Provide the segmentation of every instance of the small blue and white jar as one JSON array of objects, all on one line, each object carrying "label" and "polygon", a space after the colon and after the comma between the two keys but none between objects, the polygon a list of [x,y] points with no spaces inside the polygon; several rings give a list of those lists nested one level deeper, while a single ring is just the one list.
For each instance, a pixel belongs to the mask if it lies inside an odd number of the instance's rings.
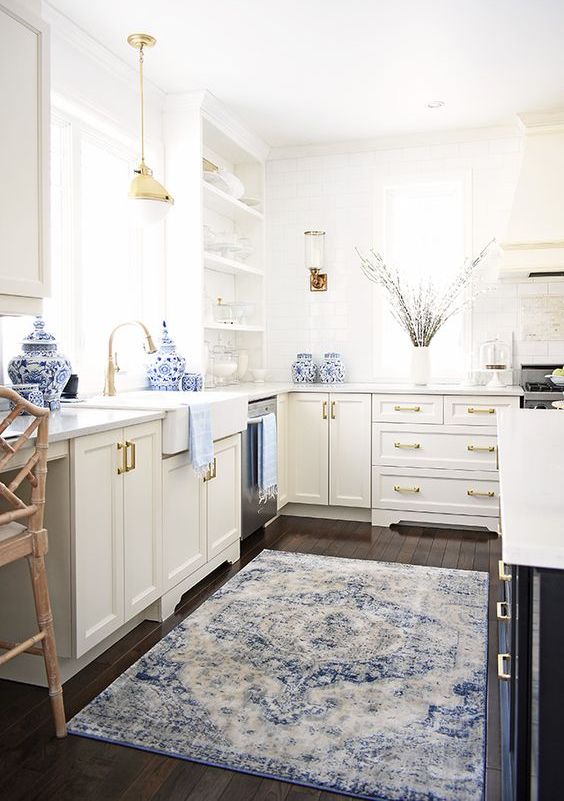
[{"label": "small blue and white jar", "polygon": [[313,355],[310,353],[298,353],[296,359],[293,363],[291,369],[292,379],[294,383],[316,383],[318,372],[317,366],[313,360]]},{"label": "small blue and white jar", "polygon": [[152,390],[159,391],[178,391],[180,382],[185,370],[186,362],[185,358],[176,352],[176,346],[169,334],[165,321],[163,321],[162,333],[159,348],[152,358],[147,369],[147,375]]},{"label": "small blue and white jar", "polygon": [[[17,385],[17,384],[10,387],[24,399],[38,407],[43,408],[44,406],[44,397],[39,384],[23,384]],[[10,400],[10,409],[13,410],[16,404]],[[30,413],[24,409],[21,414],[26,415]]]},{"label": "small blue and white jar", "polygon": [[54,336],[45,329],[45,323],[41,317],[37,317],[33,323],[34,329],[22,342],[22,353],[9,361],[7,369],[9,377],[14,385],[31,384],[38,385],[43,395],[45,407],[55,412],[61,408],[60,400],[61,394],[70,377],[72,370],[69,360],[58,351],[57,342]]},{"label": "small blue and white jar", "polygon": [[319,371],[320,379],[322,383],[343,383],[345,379],[345,367],[340,354],[335,352],[325,353],[324,358],[320,366]]},{"label": "small blue and white jar", "polygon": [[199,373],[186,373],[182,376],[181,383],[181,391],[198,392],[203,390],[204,380],[203,375]]}]

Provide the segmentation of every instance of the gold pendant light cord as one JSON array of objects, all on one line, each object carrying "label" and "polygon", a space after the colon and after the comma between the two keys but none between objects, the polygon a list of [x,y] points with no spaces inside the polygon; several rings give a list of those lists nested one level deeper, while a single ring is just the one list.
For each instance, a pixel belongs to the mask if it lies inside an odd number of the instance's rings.
[{"label": "gold pendant light cord", "polygon": [[141,140],[141,163],[144,167],[145,162],[144,158],[145,154],[144,135],[144,87],[143,74],[144,52],[144,46],[142,43],[139,49],[139,64],[140,86],[140,104]]}]

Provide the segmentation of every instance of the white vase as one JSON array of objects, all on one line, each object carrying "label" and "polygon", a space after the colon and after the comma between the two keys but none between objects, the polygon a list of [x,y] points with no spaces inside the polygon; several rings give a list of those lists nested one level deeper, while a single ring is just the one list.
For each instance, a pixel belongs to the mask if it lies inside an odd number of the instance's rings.
[{"label": "white vase", "polygon": [[414,347],[412,348],[411,367],[411,376],[415,385],[423,386],[428,384],[429,380],[430,372],[429,347]]}]

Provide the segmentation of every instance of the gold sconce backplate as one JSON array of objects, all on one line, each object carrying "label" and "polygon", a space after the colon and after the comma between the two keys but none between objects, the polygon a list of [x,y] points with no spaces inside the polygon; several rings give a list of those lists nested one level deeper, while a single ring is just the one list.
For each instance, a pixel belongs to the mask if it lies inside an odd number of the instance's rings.
[{"label": "gold sconce backplate", "polygon": [[310,271],[310,292],[320,292],[327,291],[327,273],[322,273],[317,269],[312,268]]}]

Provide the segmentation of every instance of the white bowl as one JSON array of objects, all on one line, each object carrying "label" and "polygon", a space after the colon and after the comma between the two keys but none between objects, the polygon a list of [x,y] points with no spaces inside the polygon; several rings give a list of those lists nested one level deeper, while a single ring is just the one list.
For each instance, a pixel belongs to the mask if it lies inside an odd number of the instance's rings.
[{"label": "white bowl", "polygon": [[255,383],[264,383],[267,375],[267,369],[253,369],[250,371]]},{"label": "white bowl", "polygon": [[564,376],[555,376],[551,374],[544,377],[547,378],[556,386],[560,387],[564,387]]}]

